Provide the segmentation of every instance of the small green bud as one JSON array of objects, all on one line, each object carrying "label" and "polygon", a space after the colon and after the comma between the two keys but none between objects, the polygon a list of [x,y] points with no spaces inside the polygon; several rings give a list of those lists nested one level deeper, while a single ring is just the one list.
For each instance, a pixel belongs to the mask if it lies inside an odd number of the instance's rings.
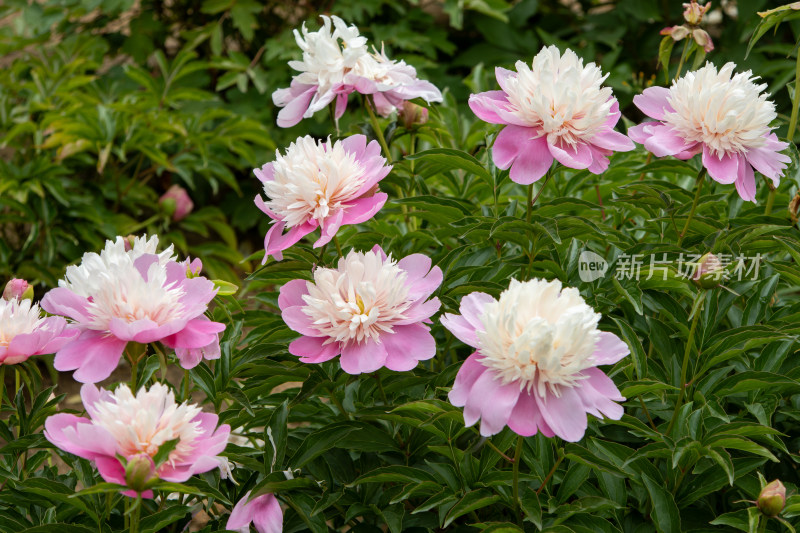
[{"label": "small green bud", "polygon": [[786,497],[786,491],[784,486],[781,481],[776,479],[763,488],[757,500],[757,505],[762,514],[768,517],[774,517],[780,514],[785,505]]}]

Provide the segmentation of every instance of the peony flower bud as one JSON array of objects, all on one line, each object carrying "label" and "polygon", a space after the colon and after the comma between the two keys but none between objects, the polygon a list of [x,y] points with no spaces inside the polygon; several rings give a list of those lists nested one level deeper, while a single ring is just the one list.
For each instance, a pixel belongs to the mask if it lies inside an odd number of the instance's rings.
[{"label": "peony flower bud", "polygon": [[711,52],[714,48],[714,46],[710,36],[705,30],[699,28],[695,28],[692,32],[692,36],[696,43],[704,49],[706,53]]},{"label": "peony flower bud", "polygon": [[173,185],[159,198],[159,203],[166,213],[170,215],[173,221],[179,221],[186,217],[193,209],[194,205],[186,190],[178,185]]},{"label": "peony flower bud", "polygon": [[422,106],[417,105],[406,100],[404,101],[401,109],[399,115],[402,121],[403,126],[407,129],[412,129],[415,127],[425,124],[428,120],[428,109]]},{"label": "peony flower bud", "polygon": [[150,484],[157,479],[155,472],[155,465],[152,458],[144,452],[128,459],[125,471],[125,480],[128,487],[139,493],[143,492],[148,489]]},{"label": "peony flower bud", "polygon": [[711,6],[710,2],[703,6],[698,4],[696,0],[692,0],[691,3],[683,3],[684,11],[683,15],[686,22],[692,25],[699,25],[705,14]]},{"label": "peony flower bud", "polygon": [[762,514],[769,517],[775,517],[782,511],[785,505],[786,495],[786,491],[784,486],[781,481],[776,479],[768,484],[762,489],[757,501],[757,505]]},{"label": "peony flower bud", "polygon": [[697,269],[691,280],[699,287],[705,289],[709,289],[717,287],[724,274],[724,269],[722,264],[718,257],[711,253],[708,253],[701,257],[697,265]]},{"label": "peony flower bud", "polygon": [[33,287],[25,280],[16,278],[12,278],[7,284],[2,294],[2,298],[9,301],[16,298],[20,300],[26,300],[24,299],[33,300]]},{"label": "peony flower bud", "polygon": [[800,219],[798,215],[799,215],[800,211],[800,191],[798,191],[794,197],[790,202],[788,207],[788,211],[792,220],[796,223]]},{"label": "peony flower bud", "polygon": [[660,33],[662,35],[668,35],[672,37],[674,41],[679,41],[683,39],[689,35],[690,29],[683,25],[675,25],[677,26],[668,27],[661,30]]}]

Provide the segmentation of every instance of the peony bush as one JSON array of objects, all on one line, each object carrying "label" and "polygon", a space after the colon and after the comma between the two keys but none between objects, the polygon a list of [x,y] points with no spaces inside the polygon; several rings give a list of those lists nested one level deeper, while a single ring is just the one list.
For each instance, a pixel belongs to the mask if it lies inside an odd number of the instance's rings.
[{"label": "peony bush", "polygon": [[[794,95],[792,116],[781,115],[759,74],[729,61],[717,68],[711,36],[700,28],[709,6],[684,4],[685,25],[666,28],[658,58],[668,82],[643,88],[625,115],[601,65],[582,51],[551,44],[476,79],[465,105],[459,105],[448,87],[437,87],[402,58],[390,59],[377,35],[373,43],[344,17],[322,15],[319,30],[295,28],[291,84],[272,93],[277,126],[300,135],[264,157],[249,179],[256,194],[235,207],[261,222],[264,249],[245,259],[238,283],[215,277],[167,237],[148,233],[115,236],[64,268],[59,281],[41,292],[21,277],[7,280],[0,304],[0,532],[371,532],[477,531],[511,533],[794,531],[799,522],[800,402],[800,245],[796,199],[785,209],[775,201],[800,187],[800,160],[793,142],[800,97]],[[158,202],[171,221],[191,220],[194,203],[184,188],[172,185]],[[789,5],[765,13],[750,45],[797,10]],[[678,61],[671,61],[672,44],[684,42]]]}]

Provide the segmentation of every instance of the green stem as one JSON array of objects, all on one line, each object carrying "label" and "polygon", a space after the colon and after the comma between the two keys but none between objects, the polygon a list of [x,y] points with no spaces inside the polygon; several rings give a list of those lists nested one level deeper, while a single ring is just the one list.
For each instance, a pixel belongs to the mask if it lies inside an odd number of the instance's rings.
[{"label": "green stem", "polygon": [[336,395],[331,386],[329,384],[328,388],[329,392],[329,397],[333,404],[337,407],[341,414],[346,416],[349,420],[350,414],[344,409],[343,405]]},{"label": "green stem", "polygon": [[766,531],[767,523],[769,519],[767,516],[762,515],[759,520],[759,525],[757,531],[757,533],[765,533]]},{"label": "green stem", "polygon": [[515,463],[515,460],[507,455],[498,448],[488,439],[486,439],[485,443],[494,451],[504,459],[512,464]]},{"label": "green stem", "polygon": [[343,257],[343,253],[340,245],[337,236],[333,236],[333,241],[336,247],[339,257],[341,258]]},{"label": "green stem", "polygon": [[557,460],[551,469],[542,482],[541,486],[535,491],[538,496],[544,489],[554,474],[556,470],[565,457],[561,449],[559,447]]},{"label": "green stem", "polygon": [[528,210],[528,221],[530,221],[530,215],[532,207],[533,207],[541,194],[547,185],[552,176],[551,170],[548,170],[545,177],[545,180],[535,196],[529,203]]},{"label": "green stem", "polygon": [[137,496],[132,513],[130,524],[130,533],[139,533],[139,527],[141,512],[142,501],[141,494],[137,494]]},{"label": "green stem", "polygon": [[695,187],[696,189],[695,195],[692,206],[683,229],[679,236],[677,245],[680,247],[688,231],[692,219],[697,208],[702,191],[702,187],[706,172],[705,166],[703,167],[698,175]]},{"label": "green stem", "polygon": [[534,186],[532,182],[528,187],[527,193],[526,210],[526,222],[530,223],[532,215],[533,191]]},{"label": "green stem", "polygon": [[392,157],[377,118],[374,112],[370,98],[365,95],[364,98],[364,104],[368,112],[374,133],[375,133],[377,139],[383,150],[388,163],[392,163]]},{"label": "green stem", "polygon": [[679,411],[683,403],[685,397],[687,385],[687,375],[689,359],[694,342],[695,335],[700,316],[700,306],[705,295],[705,292],[701,290],[696,297],[692,307],[693,317],[685,349],[681,368],[680,385],[680,390],[678,399],[674,411],[667,429],[664,435],[669,435],[676,422]]},{"label": "green stem", "polygon": [[765,215],[770,215],[774,204],[777,189],[770,183],[770,188],[765,209]]},{"label": "green stem", "polygon": [[800,84],[800,51],[797,55],[796,63],[795,82],[795,88],[792,109],[787,137],[788,141],[792,142],[793,140],[798,118],[798,108],[800,105],[800,96],[798,93],[798,84]]},{"label": "green stem", "polygon": [[523,520],[520,511],[521,504],[519,494],[519,470],[524,442],[524,436],[518,436],[512,468],[513,482],[512,489],[515,514],[521,527]]},{"label": "green stem", "polygon": [[678,70],[674,79],[676,80],[680,77],[681,73],[687,54],[688,46],[691,39],[685,39],[685,43],[683,48],[678,66]]},{"label": "green stem", "polygon": [[388,406],[388,400],[385,392],[383,387],[381,378],[378,372],[377,371],[373,374],[376,380],[378,388],[380,392],[383,402],[385,406]]}]

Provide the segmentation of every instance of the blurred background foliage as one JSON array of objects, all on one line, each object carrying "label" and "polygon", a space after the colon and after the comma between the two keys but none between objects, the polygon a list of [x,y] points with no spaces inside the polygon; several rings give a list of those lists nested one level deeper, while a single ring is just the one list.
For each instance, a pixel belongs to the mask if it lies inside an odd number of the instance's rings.
[{"label": "blurred background foliage", "polygon": [[[250,170],[273,158],[273,150],[310,131],[321,137],[332,133],[325,113],[285,131],[276,127],[271,92],[288,85],[293,74],[286,62],[300,55],[291,32],[305,22],[311,28],[318,28],[320,14],[333,13],[356,25],[374,42],[383,42],[393,57],[405,59],[436,85],[450,92],[450,101],[464,112],[469,92],[494,88],[493,67],[529,59],[544,45],[568,46],[602,65],[627,117],[635,121],[641,118],[631,103],[633,95],[655,82],[661,28],[681,22],[682,2],[662,0],[518,0],[329,0],[325,1],[227,0],[53,0],[49,1],[5,0],[0,13],[0,279],[14,275],[52,287],[67,265],[115,234],[158,233],[183,253],[202,258],[211,277],[234,280],[253,269],[268,222],[251,203],[258,184]],[[786,84],[794,77],[793,46],[798,29],[797,19],[766,33],[743,63],[748,40],[759,20],[755,12],[775,6],[765,0],[715,2],[706,26],[717,47],[708,58],[719,64],[732,59],[756,71],[768,83],[783,116],[791,111]],[[176,223],[156,200],[174,183],[187,188],[196,210]],[[344,132],[358,131],[360,123],[349,123],[348,114],[341,123]],[[682,44],[673,50],[673,70]]]}]

